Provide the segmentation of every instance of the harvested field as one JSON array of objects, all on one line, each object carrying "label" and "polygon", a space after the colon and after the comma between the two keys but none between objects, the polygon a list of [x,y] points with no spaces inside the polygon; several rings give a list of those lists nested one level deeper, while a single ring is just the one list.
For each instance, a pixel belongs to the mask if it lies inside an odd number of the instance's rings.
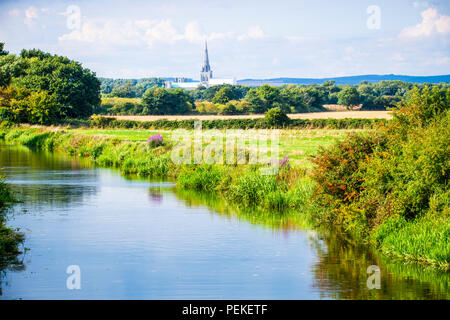
[{"label": "harvested field", "polygon": [[[392,117],[390,111],[335,111],[331,112],[321,112],[309,113],[289,114],[288,116],[292,119],[336,119],[353,118],[376,119],[391,119]],[[147,116],[131,115],[124,115],[112,116],[120,120],[150,121],[162,119],[175,120],[195,119],[208,120],[227,119],[250,118],[260,118],[265,116],[261,114],[255,115],[151,115]]]}]

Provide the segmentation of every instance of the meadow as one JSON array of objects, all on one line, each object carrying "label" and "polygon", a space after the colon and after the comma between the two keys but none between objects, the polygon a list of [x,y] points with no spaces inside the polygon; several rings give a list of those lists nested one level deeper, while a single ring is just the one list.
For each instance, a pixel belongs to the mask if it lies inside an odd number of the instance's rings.
[{"label": "meadow", "polygon": [[[71,155],[87,158],[99,166],[118,168],[122,174],[159,178],[172,178],[180,189],[212,193],[239,207],[267,210],[272,213],[295,212],[305,214],[318,224],[338,226],[364,243],[376,246],[387,255],[403,259],[417,261],[444,269],[450,269],[449,219],[448,165],[449,118],[447,97],[450,97],[450,91],[443,94],[436,88],[431,91],[416,89],[408,100],[395,112],[393,120],[370,124],[366,128],[348,129],[348,123],[339,128],[280,129],[280,144],[279,165],[276,174],[266,175],[259,170],[269,164],[248,164],[252,146],[248,145],[245,155],[247,164],[179,164],[172,160],[171,153],[175,145],[170,128],[178,128],[180,124],[175,121],[168,121],[166,126],[159,129],[112,129],[104,117],[96,118],[91,125],[84,127],[52,127],[4,124],[0,129],[0,135],[5,141],[43,150],[62,152]],[[148,137],[162,135],[162,141],[154,144],[148,143]],[[192,133],[189,127],[193,123],[186,123],[184,134]],[[212,129],[223,128],[212,123]],[[202,145],[212,142],[207,138]]]},{"label": "meadow", "polygon": [[[298,130],[286,129],[281,129],[279,144],[281,158],[287,156],[294,165],[298,165],[304,167],[311,167],[311,157],[322,147],[326,148],[335,142],[344,139],[350,133],[368,133],[371,129],[302,129]],[[77,128],[75,129],[65,129],[66,131],[93,137],[110,138],[114,138],[126,141],[135,142],[145,142],[151,135],[161,134],[166,142],[171,142],[173,130],[141,130],[119,129],[99,129]],[[191,135],[194,130],[188,130]],[[222,130],[223,134],[226,131]]]}]

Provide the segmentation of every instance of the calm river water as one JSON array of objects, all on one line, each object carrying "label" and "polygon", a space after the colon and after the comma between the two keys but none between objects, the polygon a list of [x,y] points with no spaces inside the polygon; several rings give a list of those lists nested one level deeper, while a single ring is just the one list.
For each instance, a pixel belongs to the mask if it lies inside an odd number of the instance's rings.
[{"label": "calm river water", "polygon": [[[330,233],[321,233],[296,227],[280,214],[262,218],[255,213],[240,215],[219,202],[197,195],[175,191],[171,182],[156,182],[125,178],[114,170],[95,168],[85,162],[60,155],[31,151],[24,147],[0,145],[0,173],[7,176],[15,194],[24,202],[11,206],[6,212],[8,225],[19,228],[27,236],[24,245],[25,252],[9,263],[2,263],[0,273],[0,299],[393,299],[449,298],[449,274],[428,269],[417,265],[395,262],[374,253],[365,246],[358,245]],[[72,265],[80,266],[81,289],[69,290],[66,285],[67,268]],[[380,269],[380,289],[369,290],[367,286],[367,267],[377,265]]]}]

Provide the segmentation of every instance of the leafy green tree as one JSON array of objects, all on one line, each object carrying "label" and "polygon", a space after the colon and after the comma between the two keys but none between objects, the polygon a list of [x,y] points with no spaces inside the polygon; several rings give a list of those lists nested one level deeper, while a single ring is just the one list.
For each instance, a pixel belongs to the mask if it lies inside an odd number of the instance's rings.
[{"label": "leafy green tree", "polygon": [[27,98],[28,114],[28,123],[45,124],[50,124],[54,122],[57,117],[57,111],[58,105],[54,96],[50,95],[45,91],[38,92],[31,92]]},{"label": "leafy green tree", "polygon": [[234,104],[230,102],[229,102],[220,110],[219,114],[224,115],[235,115],[239,113]]},{"label": "leafy green tree", "polygon": [[310,111],[315,109],[318,110],[322,109],[324,101],[325,100],[322,92],[318,88],[317,86],[309,86],[305,87],[301,87],[301,93],[303,97],[304,101],[308,107]]},{"label": "leafy green tree", "polygon": [[249,90],[246,96],[246,100],[247,100],[250,106],[249,111],[256,114],[263,113],[267,110],[265,102],[260,96],[256,88],[254,88]]},{"label": "leafy green tree", "polygon": [[266,116],[265,114],[265,119],[268,124],[272,126],[282,126],[288,124],[290,121],[290,119],[282,109],[278,107],[276,107],[267,111]]},{"label": "leafy green tree", "polygon": [[0,42],[0,56],[8,55],[8,51],[5,51],[4,48],[4,43],[2,42]]},{"label": "leafy green tree", "polygon": [[339,92],[338,97],[338,102],[340,105],[344,105],[351,108],[356,106],[359,105],[360,101],[360,97],[358,92],[356,88],[352,86],[347,86]]},{"label": "leafy green tree", "polygon": [[[294,111],[299,113],[304,112],[308,112],[310,107],[306,104],[304,96],[302,93],[302,89],[298,86],[291,85],[283,88],[280,90],[280,94],[287,108],[283,109],[286,111]],[[294,109],[292,110],[285,110],[287,109]]]},{"label": "leafy green tree", "polygon": [[12,83],[14,86],[27,88],[33,91],[46,91],[53,96],[58,106],[57,119],[85,117],[89,117],[92,113],[94,107],[100,105],[100,83],[93,72],[88,69],[82,67],[80,63],[71,60],[65,57],[54,55],[33,49],[34,50],[22,50],[21,57],[26,60],[27,66],[22,76],[13,79]]},{"label": "leafy green tree", "polygon": [[234,98],[234,95],[232,90],[231,87],[224,87],[217,91],[212,100],[213,103],[216,103],[225,104]]},{"label": "leafy green tree", "polygon": [[167,89],[160,87],[155,87],[147,89],[142,98],[143,110],[143,114],[152,114],[156,115],[161,114],[185,114],[191,112],[193,103],[191,96],[187,92],[183,90],[178,88],[174,89]]},{"label": "leafy green tree", "polygon": [[4,87],[9,85],[13,78],[19,77],[24,75],[24,70],[29,66],[26,60],[18,58],[14,55],[10,54],[8,55],[0,55],[0,87]]},{"label": "leafy green tree", "polygon": [[133,98],[137,96],[136,91],[135,92],[136,87],[132,86],[132,82],[128,81],[126,84],[122,85],[115,84],[113,89],[109,95],[108,96],[112,97],[129,98]]}]

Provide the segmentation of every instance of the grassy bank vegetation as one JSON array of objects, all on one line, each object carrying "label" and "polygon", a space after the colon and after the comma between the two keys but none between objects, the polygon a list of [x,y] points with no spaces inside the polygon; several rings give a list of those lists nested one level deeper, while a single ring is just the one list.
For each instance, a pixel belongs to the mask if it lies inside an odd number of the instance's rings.
[{"label": "grassy bank vegetation", "polygon": [[353,135],[330,148],[322,150],[314,161],[316,165],[313,174],[316,185],[315,199],[326,208],[321,219],[344,226],[348,230],[367,239],[379,247],[386,254],[439,266],[446,269],[450,268],[450,191],[448,187],[450,170],[450,90],[426,89],[415,89],[412,95],[394,113],[394,119],[383,128],[379,129],[369,136]]},{"label": "grassy bank vegetation", "polygon": [[170,158],[170,153],[172,146],[170,140],[165,140],[163,145],[153,147],[142,141],[132,142],[114,137],[103,137],[86,135],[77,130],[70,130],[50,129],[46,127],[14,126],[3,125],[0,129],[0,135],[6,142],[17,143],[33,148],[37,148],[43,150],[63,152],[70,155],[89,158],[97,164],[101,166],[118,168],[122,174],[134,174],[145,177],[169,177],[176,178],[180,187],[199,191],[207,191],[219,193],[231,201],[240,203],[245,206],[259,206],[264,208],[281,210],[289,208],[297,208],[305,203],[307,198],[311,195],[310,179],[305,175],[305,169],[291,167],[289,161],[286,157],[280,165],[280,169],[277,175],[263,175],[257,166],[249,166],[199,165],[175,165]]},{"label": "grassy bank vegetation", "polygon": [[5,204],[15,201],[9,187],[6,183],[6,178],[0,175],[0,259],[6,256],[14,255],[19,253],[18,245],[23,241],[23,234],[17,232],[11,228],[5,225],[5,219],[3,211]]},{"label": "grassy bank vegetation", "polygon": [[[239,118],[235,119],[224,119],[202,120],[202,127],[205,129],[264,129],[273,128],[298,129],[312,129],[317,128],[340,129],[350,129],[373,128],[389,120],[383,119],[352,119],[348,118],[342,119],[290,119],[289,121],[279,124],[274,124],[267,121],[266,118]],[[161,129],[165,130],[178,129],[193,129],[196,119],[173,120],[162,119],[151,121],[125,120],[118,120],[114,118],[98,116],[93,116],[89,121],[81,122],[79,124],[95,128],[133,129]]]},{"label": "grassy bank vegetation", "polygon": [[[89,135],[81,130],[23,126],[1,127],[0,136],[8,142],[19,143],[30,147],[63,152],[92,159],[99,165],[119,168],[122,173],[146,176],[175,178],[179,188],[214,193],[241,207],[265,209],[275,212],[294,210],[311,215],[318,223],[338,225],[364,241],[378,247],[386,254],[404,259],[418,261],[445,269],[450,267],[450,222],[449,218],[450,196],[448,185],[450,162],[449,108],[450,90],[427,89],[416,89],[394,114],[394,119],[373,130],[354,133],[320,151],[314,159],[313,171],[294,164],[287,158],[280,160],[280,169],[276,175],[263,175],[257,166],[206,165],[176,165],[170,160],[171,142],[164,137],[164,144],[153,147],[142,141],[131,142],[118,137]],[[280,139],[282,145],[286,140]]]}]

